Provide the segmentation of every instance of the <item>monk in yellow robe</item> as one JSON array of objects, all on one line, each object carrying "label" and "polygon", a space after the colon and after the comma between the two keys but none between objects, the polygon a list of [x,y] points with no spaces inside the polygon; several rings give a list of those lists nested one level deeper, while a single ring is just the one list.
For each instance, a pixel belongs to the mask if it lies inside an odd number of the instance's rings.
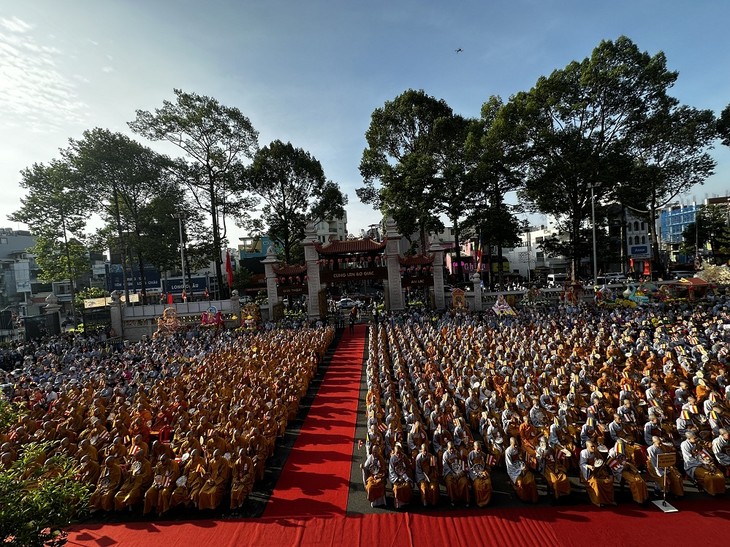
[{"label": "monk in yellow robe", "polygon": [[221,502],[229,481],[231,469],[228,459],[224,457],[221,450],[216,449],[213,453],[212,457],[208,464],[206,480],[201,488],[198,499],[198,509],[216,509]]},{"label": "monk in yellow robe", "polygon": [[602,507],[606,505],[616,505],[614,498],[614,478],[608,467],[603,465],[603,461],[597,449],[596,444],[592,441],[587,441],[585,449],[581,451],[579,464],[581,481],[585,486],[591,502],[595,505]]},{"label": "monk in yellow robe", "polygon": [[490,502],[492,494],[492,484],[487,463],[487,457],[482,449],[479,441],[473,442],[473,449],[469,454],[467,460],[469,476],[473,487],[475,504],[479,507],[484,507]]},{"label": "monk in yellow robe", "polygon": [[180,475],[178,463],[167,455],[163,453],[153,471],[153,482],[149,489],[145,492],[143,514],[147,514],[156,508],[158,516],[164,514],[170,507],[170,500],[172,493],[176,487],[176,481]]},{"label": "monk in yellow robe", "polygon": [[92,512],[97,510],[110,511],[114,508],[114,497],[121,485],[123,476],[121,468],[113,456],[109,456],[106,460],[95,489],[90,499],[90,507]]},{"label": "monk in yellow robe", "polygon": [[126,479],[117,493],[114,497],[114,506],[118,512],[126,507],[130,508],[142,500],[145,493],[151,484],[153,479],[152,468],[149,460],[144,457],[142,450],[137,450],[133,456],[132,463]]},{"label": "monk in yellow robe", "polygon": [[252,460],[247,454],[245,447],[238,450],[238,457],[234,463],[232,470],[232,481],[230,501],[230,508],[234,510],[241,507],[252,490],[254,482],[254,466]]}]

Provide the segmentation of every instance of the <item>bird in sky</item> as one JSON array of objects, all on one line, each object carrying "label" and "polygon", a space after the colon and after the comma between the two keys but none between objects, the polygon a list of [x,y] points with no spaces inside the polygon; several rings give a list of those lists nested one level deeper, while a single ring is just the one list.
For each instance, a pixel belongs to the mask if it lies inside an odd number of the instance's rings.
[{"label": "bird in sky", "polygon": [[462,48],[458,48],[454,51],[457,53],[459,53],[463,52],[463,49]]}]

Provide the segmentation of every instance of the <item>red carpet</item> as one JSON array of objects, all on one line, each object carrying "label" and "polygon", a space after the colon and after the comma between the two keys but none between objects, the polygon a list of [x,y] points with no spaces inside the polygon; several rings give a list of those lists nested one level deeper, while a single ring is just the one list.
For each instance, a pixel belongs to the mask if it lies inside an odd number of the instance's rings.
[{"label": "red carpet", "polygon": [[623,546],[674,545],[712,547],[727,546],[730,523],[730,509],[725,499],[676,503],[681,512],[663,515],[656,507],[636,508],[627,505],[612,509],[598,509],[588,505],[568,508],[520,508],[453,511],[428,515],[397,513],[347,517],[342,516],[262,519],[241,521],[202,521],[183,523],[136,523],[88,526],[71,534],[69,545],[143,547],[202,545],[225,547],[241,545],[272,546],[286,545],[367,547],[449,545],[449,547],[491,545],[497,546],[558,547],[618,545]]},{"label": "red carpet", "polygon": [[354,335],[347,329],[340,340],[319,390],[311,406],[265,511],[264,517],[345,515],[349,490],[349,482],[365,340],[366,325],[356,325]]}]

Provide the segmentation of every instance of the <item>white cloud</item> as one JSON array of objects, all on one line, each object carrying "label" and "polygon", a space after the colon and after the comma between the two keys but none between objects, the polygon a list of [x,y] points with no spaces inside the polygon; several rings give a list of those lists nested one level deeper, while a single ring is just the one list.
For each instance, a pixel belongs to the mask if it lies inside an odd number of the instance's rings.
[{"label": "white cloud", "polygon": [[25,33],[33,29],[34,27],[18,18],[13,16],[13,17],[9,19],[5,18],[0,18],[0,27],[14,33]]},{"label": "white cloud", "polygon": [[34,27],[17,18],[0,19],[0,95],[3,99],[0,103],[0,117],[4,126],[11,127],[25,127],[36,133],[56,131],[70,123],[77,124],[84,121],[87,107],[78,97],[75,80],[65,76],[59,67],[63,62],[63,52],[54,46],[48,46],[38,42],[31,31]]},{"label": "white cloud", "polygon": [[100,70],[105,73],[110,73],[114,71],[114,69],[110,66],[105,66]]}]

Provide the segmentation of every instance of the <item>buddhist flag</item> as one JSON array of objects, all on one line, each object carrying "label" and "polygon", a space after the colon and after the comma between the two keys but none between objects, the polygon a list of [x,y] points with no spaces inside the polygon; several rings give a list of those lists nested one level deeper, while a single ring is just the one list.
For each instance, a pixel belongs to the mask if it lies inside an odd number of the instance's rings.
[{"label": "buddhist flag", "polygon": [[226,251],[226,270],[228,287],[231,288],[233,284],[233,273],[230,254],[229,251]]}]

